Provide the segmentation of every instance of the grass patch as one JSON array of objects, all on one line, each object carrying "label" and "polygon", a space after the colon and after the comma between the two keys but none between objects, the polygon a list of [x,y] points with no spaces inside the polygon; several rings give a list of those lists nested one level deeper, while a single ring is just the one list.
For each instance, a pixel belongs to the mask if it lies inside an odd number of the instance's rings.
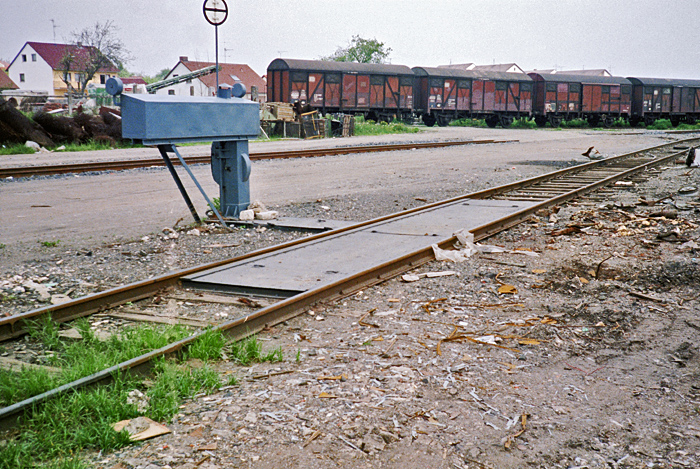
[{"label": "grass patch", "polygon": [[669,130],[673,129],[673,127],[670,120],[668,119],[660,119],[655,121],[652,125],[646,126],[647,129],[656,130]]},{"label": "grass patch", "polygon": [[126,141],[117,141],[115,145],[105,142],[98,142],[91,140],[84,143],[69,143],[64,145],[66,149],[60,150],[67,152],[92,151],[116,149],[141,148],[145,147],[141,144],[137,144]]},{"label": "grass patch", "polygon": [[532,119],[524,118],[515,119],[509,128],[516,129],[536,129],[537,127],[536,123]]},{"label": "grass patch", "polygon": [[223,351],[226,344],[226,339],[221,331],[217,330],[208,329],[204,334],[197,339],[194,343],[190,345],[185,353],[185,359],[198,359],[204,361],[216,360],[223,358]]},{"label": "grass patch", "polygon": [[283,360],[283,353],[281,347],[274,349],[263,354],[262,349],[262,345],[255,336],[252,336],[230,345],[228,357],[243,366],[247,366],[253,362],[278,362]]},{"label": "grass patch", "polygon": [[461,118],[461,119],[454,120],[449,123],[449,126],[470,127],[475,127],[484,128],[488,127],[484,119]]},{"label": "grass patch", "polygon": [[355,136],[366,136],[387,134],[408,133],[419,133],[421,130],[415,127],[407,125],[401,122],[397,121],[390,123],[382,122],[376,123],[373,121],[366,121],[360,117],[356,117],[355,124]]},{"label": "grass patch", "polygon": [[8,145],[10,146],[2,145],[0,148],[0,155],[6,155],[27,154],[33,154],[37,152],[33,149],[21,144]]},{"label": "grass patch", "polygon": [[147,411],[148,416],[158,421],[169,421],[178,411],[183,399],[192,397],[200,392],[214,390],[222,385],[219,374],[207,365],[200,368],[192,368],[161,360],[156,366],[155,380],[154,385],[145,393],[149,398],[149,407]]},{"label": "grass patch", "polygon": [[[116,377],[112,384],[68,393],[35,408],[17,431],[3,435],[0,445],[0,469],[45,467],[54,468],[89,468],[76,454],[84,450],[112,451],[131,443],[126,432],[117,433],[110,426],[118,421],[144,415],[158,421],[169,421],[178,412],[183,400],[202,392],[216,390],[222,383],[220,375],[207,364],[196,368],[162,359],[154,363],[154,375],[147,381],[141,381],[133,377]],[[52,365],[61,367],[64,371],[57,375],[52,375],[43,370],[23,369],[19,372],[0,371],[0,405],[5,406],[32,396],[168,344],[189,335],[186,329],[180,326],[141,326],[127,329],[103,342],[98,340],[86,319],[79,320],[76,325],[83,339],[79,341],[64,340],[58,336],[58,326],[47,319],[30,324],[30,339],[39,342],[47,349],[58,352],[51,361]],[[221,357],[226,342],[221,332],[209,330],[188,349],[184,357],[207,360]],[[129,402],[129,393],[136,389],[147,395],[147,405],[139,411],[137,404]],[[236,376],[229,376],[227,383],[237,384]]]},{"label": "grass patch", "polygon": [[29,338],[40,343],[47,349],[56,353],[47,359],[47,364],[61,369],[61,373],[49,375],[40,370],[24,369],[20,372],[15,372],[0,370],[0,406],[7,406],[61,385],[65,384],[164,346],[188,336],[190,333],[183,326],[157,326],[145,325],[125,329],[103,342],[97,339],[87,319],[80,319],[74,323],[82,337],[81,341],[64,340],[58,336],[59,325],[46,318],[28,324]]}]

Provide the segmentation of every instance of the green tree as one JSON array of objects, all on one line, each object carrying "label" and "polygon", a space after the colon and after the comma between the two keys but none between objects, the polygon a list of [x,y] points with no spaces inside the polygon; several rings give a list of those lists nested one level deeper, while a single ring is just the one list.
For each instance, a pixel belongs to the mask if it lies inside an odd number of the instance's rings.
[{"label": "green tree", "polygon": [[322,60],[326,60],[342,62],[375,63],[386,63],[389,55],[392,50],[383,43],[375,39],[366,39],[362,38],[358,35],[354,35],[352,39],[347,47],[338,47],[336,51],[331,55],[326,57],[322,57]]}]

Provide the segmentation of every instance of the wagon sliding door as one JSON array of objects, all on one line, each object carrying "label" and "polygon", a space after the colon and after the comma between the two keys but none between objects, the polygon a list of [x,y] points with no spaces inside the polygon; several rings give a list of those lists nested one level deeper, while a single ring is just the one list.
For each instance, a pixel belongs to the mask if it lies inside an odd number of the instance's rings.
[{"label": "wagon sliding door", "polygon": [[291,83],[290,96],[292,102],[298,101],[302,101],[306,102],[308,99],[308,92],[307,88],[308,84],[308,73],[304,72],[295,72],[290,72],[290,79]]},{"label": "wagon sliding door", "polygon": [[325,106],[328,108],[340,108],[341,82],[341,78],[340,74],[327,74],[325,78]]},{"label": "wagon sliding door", "polygon": [[310,100],[310,104],[314,107],[324,107],[324,78],[323,74],[319,73],[310,73],[308,78],[309,82]]},{"label": "wagon sliding door", "polygon": [[474,80],[472,90],[472,100],[471,102],[472,106],[471,108],[473,112],[479,112],[483,111],[484,107],[484,80]]},{"label": "wagon sliding door", "polygon": [[342,109],[351,109],[356,107],[356,75],[347,74],[343,76],[342,103]]}]

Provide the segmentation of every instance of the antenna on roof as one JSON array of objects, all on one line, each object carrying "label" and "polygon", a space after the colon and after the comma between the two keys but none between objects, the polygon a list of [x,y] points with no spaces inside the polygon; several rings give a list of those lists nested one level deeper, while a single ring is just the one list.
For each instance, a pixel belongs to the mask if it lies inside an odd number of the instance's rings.
[{"label": "antenna on roof", "polygon": [[55,21],[54,19],[50,19],[51,23],[52,23],[53,33],[53,38],[54,44],[56,41],[56,31],[57,25],[56,27]]},{"label": "antenna on roof", "polygon": [[278,51],[278,55],[281,59],[282,54],[288,52],[284,50],[278,50],[277,53]]}]

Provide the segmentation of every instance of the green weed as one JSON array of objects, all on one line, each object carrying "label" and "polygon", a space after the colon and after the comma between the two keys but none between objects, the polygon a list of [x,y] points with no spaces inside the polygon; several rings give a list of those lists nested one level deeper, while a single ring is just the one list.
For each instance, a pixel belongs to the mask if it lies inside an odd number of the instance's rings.
[{"label": "green weed", "polygon": [[301,361],[301,351],[299,347],[296,353],[296,357],[295,359],[296,363],[300,363]]},{"label": "green weed", "polygon": [[278,362],[283,360],[283,353],[281,347],[268,352],[264,354],[262,352],[262,345],[254,335],[238,342],[231,344],[230,349],[229,357],[233,360],[244,366],[247,366],[254,361],[259,362]]},{"label": "green weed", "polygon": [[658,119],[660,120],[656,120],[653,124],[646,127],[647,129],[656,130],[669,130],[673,128],[673,127],[670,120],[668,119]]},{"label": "green weed", "polygon": [[162,360],[156,364],[155,383],[146,393],[150,399],[150,405],[148,411],[150,417],[159,421],[168,421],[176,414],[183,399],[192,397],[199,392],[213,390],[221,386],[221,380],[217,372],[206,365],[201,368],[190,368]]},{"label": "green weed", "polygon": [[6,245],[2,243],[0,243],[0,249],[5,249],[6,247]]},{"label": "green weed", "polygon": [[382,122],[378,124],[371,121],[367,121],[356,119],[355,124],[355,136],[379,135],[386,134],[409,133],[417,133],[421,131],[420,129],[405,124],[397,121],[390,123]]},{"label": "green weed", "polygon": [[226,339],[221,331],[209,329],[193,343],[190,345],[185,353],[185,359],[189,359],[192,358],[204,361],[214,360],[222,358],[222,353],[226,343]]},{"label": "green weed", "polygon": [[449,124],[451,126],[470,127],[474,127],[483,128],[488,127],[484,119],[461,118],[463,119],[452,120]]},{"label": "green weed", "polygon": [[527,118],[522,118],[520,119],[515,119],[509,128],[516,129],[536,129],[537,127],[536,123],[532,120]]},{"label": "green weed", "polygon": [[270,351],[260,357],[259,361],[264,362],[271,362],[271,363],[283,361],[283,350],[279,347]]},{"label": "green weed", "polygon": [[53,241],[38,241],[42,246],[47,247],[55,247],[59,245],[61,241],[60,240],[57,240]]}]

